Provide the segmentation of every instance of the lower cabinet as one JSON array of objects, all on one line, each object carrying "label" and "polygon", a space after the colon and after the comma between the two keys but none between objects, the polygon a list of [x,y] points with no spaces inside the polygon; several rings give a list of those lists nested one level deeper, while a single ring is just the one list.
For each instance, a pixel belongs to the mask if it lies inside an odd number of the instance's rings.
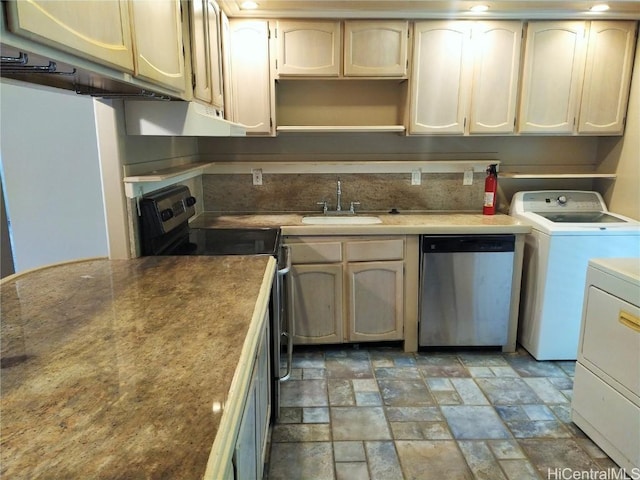
[{"label": "lower cabinet", "polygon": [[289,237],[286,242],[291,246],[292,266],[289,285],[289,312],[293,319],[293,344],[317,344],[372,341],[403,340],[405,289],[404,261],[405,255],[405,236],[380,238],[376,237]]},{"label": "lower cabinet", "polygon": [[262,333],[252,373],[251,378],[233,455],[233,468],[235,480],[257,480],[262,479],[266,454],[270,413],[270,377],[269,354],[269,323],[267,318],[265,322],[265,328]]}]

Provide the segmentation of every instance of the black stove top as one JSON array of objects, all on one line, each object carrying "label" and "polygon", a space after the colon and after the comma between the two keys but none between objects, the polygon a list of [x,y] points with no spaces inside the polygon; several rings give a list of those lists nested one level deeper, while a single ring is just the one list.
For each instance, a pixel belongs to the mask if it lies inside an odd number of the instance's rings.
[{"label": "black stove top", "polygon": [[189,241],[168,254],[177,255],[266,255],[277,256],[280,243],[280,230],[271,228],[227,229],[190,228]]}]

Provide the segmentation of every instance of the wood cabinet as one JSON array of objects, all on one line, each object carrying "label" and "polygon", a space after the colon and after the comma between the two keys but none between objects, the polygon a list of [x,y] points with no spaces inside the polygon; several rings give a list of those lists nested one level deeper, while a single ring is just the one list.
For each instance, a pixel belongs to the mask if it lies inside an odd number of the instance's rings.
[{"label": "wood cabinet", "polygon": [[518,22],[423,21],[415,23],[410,116],[410,134],[510,133],[514,130],[514,124],[522,24]]},{"label": "wood cabinet", "polygon": [[135,45],[135,72],[137,76],[177,91],[185,91],[185,73],[184,50],[182,38],[182,21],[180,0],[138,0],[131,2],[132,26]]},{"label": "wood cabinet", "polygon": [[408,21],[359,21],[345,21],[344,28],[345,43],[344,48],[344,76],[377,76],[406,77],[408,68],[407,52],[408,46]]},{"label": "wood cabinet", "polygon": [[225,47],[229,53],[229,90],[228,119],[246,126],[247,135],[268,135],[272,133],[272,91],[270,77],[269,37],[269,25],[267,21],[259,20],[231,20],[229,22],[228,38]]},{"label": "wood cabinet", "polygon": [[108,1],[63,1],[29,0],[31,1],[6,2],[8,26],[10,31],[17,34],[71,53],[98,63],[118,68],[131,73],[134,71],[133,49],[128,2],[124,0]]},{"label": "wood cabinet", "polygon": [[223,91],[223,86],[221,40],[221,13],[217,4],[211,0],[194,0],[189,3],[191,10],[191,47],[192,59],[193,93],[195,98],[205,103],[210,104],[221,110],[224,104]]},{"label": "wood cabinet", "polygon": [[277,46],[276,72],[278,76],[338,76],[340,72],[342,45],[340,21],[317,21],[278,21],[275,34]]},{"label": "wood cabinet", "polygon": [[578,134],[623,134],[632,71],[635,40],[636,22],[611,22],[599,21],[592,22],[589,31],[585,70],[578,126]]},{"label": "wood cabinet", "polygon": [[290,313],[293,317],[294,333],[293,339],[295,344],[310,344],[394,340],[403,340],[404,312],[404,257],[405,241],[403,237],[368,238],[329,237],[297,237],[288,240],[292,254],[292,267],[289,293]]},{"label": "wood cabinet", "polygon": [[634,46],[635,22],[565,21],[561,22],[530,22],[528,26],[525,51],[519,119],[519,131],[523,133],[558,134],[609,134],[622,133],[627,104]]},{"label": "wood cabinet", "polygon": [[261,333],[257,352],[255,357],[245,404],[243,410],[232,459],[235,476],[231,478],[238,480],[262,480],[266,453],[270,413],[270,389],[269,344],[269,322],[267,317],[264,322],[264,328]]},{"label": "wood cabinet", "polygon": [[179,93],[186,92],[181,4],[179,0],[137,0],[133,2],[124,0],[108,1],[29,1],[7,2],[9,29],[14,33],[121,71],[131,73],[136,77]]}]

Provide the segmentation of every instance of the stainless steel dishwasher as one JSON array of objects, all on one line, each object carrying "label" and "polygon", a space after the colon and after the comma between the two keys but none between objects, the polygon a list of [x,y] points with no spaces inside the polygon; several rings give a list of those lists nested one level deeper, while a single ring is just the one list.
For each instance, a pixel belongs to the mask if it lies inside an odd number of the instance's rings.
[{"label": "stainless steel dishwasher", "polygon": [[421,242],[419,346],[501,346],[507,344],[513,268],[515,235],[423,235]]}]

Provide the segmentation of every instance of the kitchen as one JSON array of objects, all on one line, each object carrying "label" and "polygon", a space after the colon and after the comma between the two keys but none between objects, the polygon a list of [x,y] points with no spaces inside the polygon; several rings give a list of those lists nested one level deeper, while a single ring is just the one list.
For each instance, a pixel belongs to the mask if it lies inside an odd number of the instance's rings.
[{"label": "kitchen", "polygon": [[[495,137],[463,136],[401,136],[393,132],[377,133],[280,133],[277,137],[233,138],[150,137],[125,135],[123,131],[123,100],[96,101],[84,118],[90,122],[95,114],[98,125],[94,156],[103,160],[100,173],[103,185],[94,183],[93,189],[103,189],[104,202],[107,206],[105,226],[100,228],[108,234],[108,255],[115,259],[135,256],[131,238],[135,236],[135,226],[130,220],[130,212],[135,212],[136,202],[124,192],[123,175],[134,176],[187,161],[228,162],[233,164],[210,167],[185,181],[202,201],[195,204],[199,209],[211,205],[235,213],[270,213],[316,209],[315,201],[328,200],[335,205],[335,182],[338,175],[342,178],[345,202],[360,201],[363,212],[392,207],[411,209],[412,205],[400,203],[413,198],[421,210],[474,210],[480,206],[472,203],[481,199],[485,165],[491,160],[499,159],[501,175],[501,211],[505,211],[510,196],[517,190],[571,188],[602,191],[610,210],[639,219],[637,196],[634,179],[638,179],[638,81],[631,86],[631,98],[624,136],[499,136]],[[400,179],[393,205],[373,206],[375,194],[366,196],[370,185],[380,185],[390,191],[394,174],[406,180],[416,168],[421,169],[422,185],[407,185]],[[468,161],[474,173],[473,186],[462,186],[462,171],[443,171],[452,159]],[[409,162],[404,173],[380,171],[379,162]],[[540,170],[567,173],[575,178],[534,178]],[[251,184],[251,169],[262,168],[264,189]],[[284,188],[292,178],[299,182],[295,193],[308,191],[309,195],[292,198],[293,193]],[[506,173],[528,169],[533,174],[533,178],[509,178]],[[266,190],[274,187],[276,195],[263,196]],[[357,178],[366,177],[366,185],[356,185]],[[99,256],[107,254],[103,245],[101,251],[88,256]],[[453,194],[457,203],[442,202]],[[5,91],[11,88],[3,79],[3,105]],[[50,158],[46,151],[33,157]],[[9,163],[3,148],[4,169]],[[301,168],[288,170],[293,161]],[[305,175],[314,164],[320,168]],[[357,176],[348,168],[359,168]],[[3,122],[3,133],[10,126]],[[375,161],[376,165],[358,163]],[[317,189],[309,189],[314,182]],[[243,203],[249,197],[249,206]]]}]

